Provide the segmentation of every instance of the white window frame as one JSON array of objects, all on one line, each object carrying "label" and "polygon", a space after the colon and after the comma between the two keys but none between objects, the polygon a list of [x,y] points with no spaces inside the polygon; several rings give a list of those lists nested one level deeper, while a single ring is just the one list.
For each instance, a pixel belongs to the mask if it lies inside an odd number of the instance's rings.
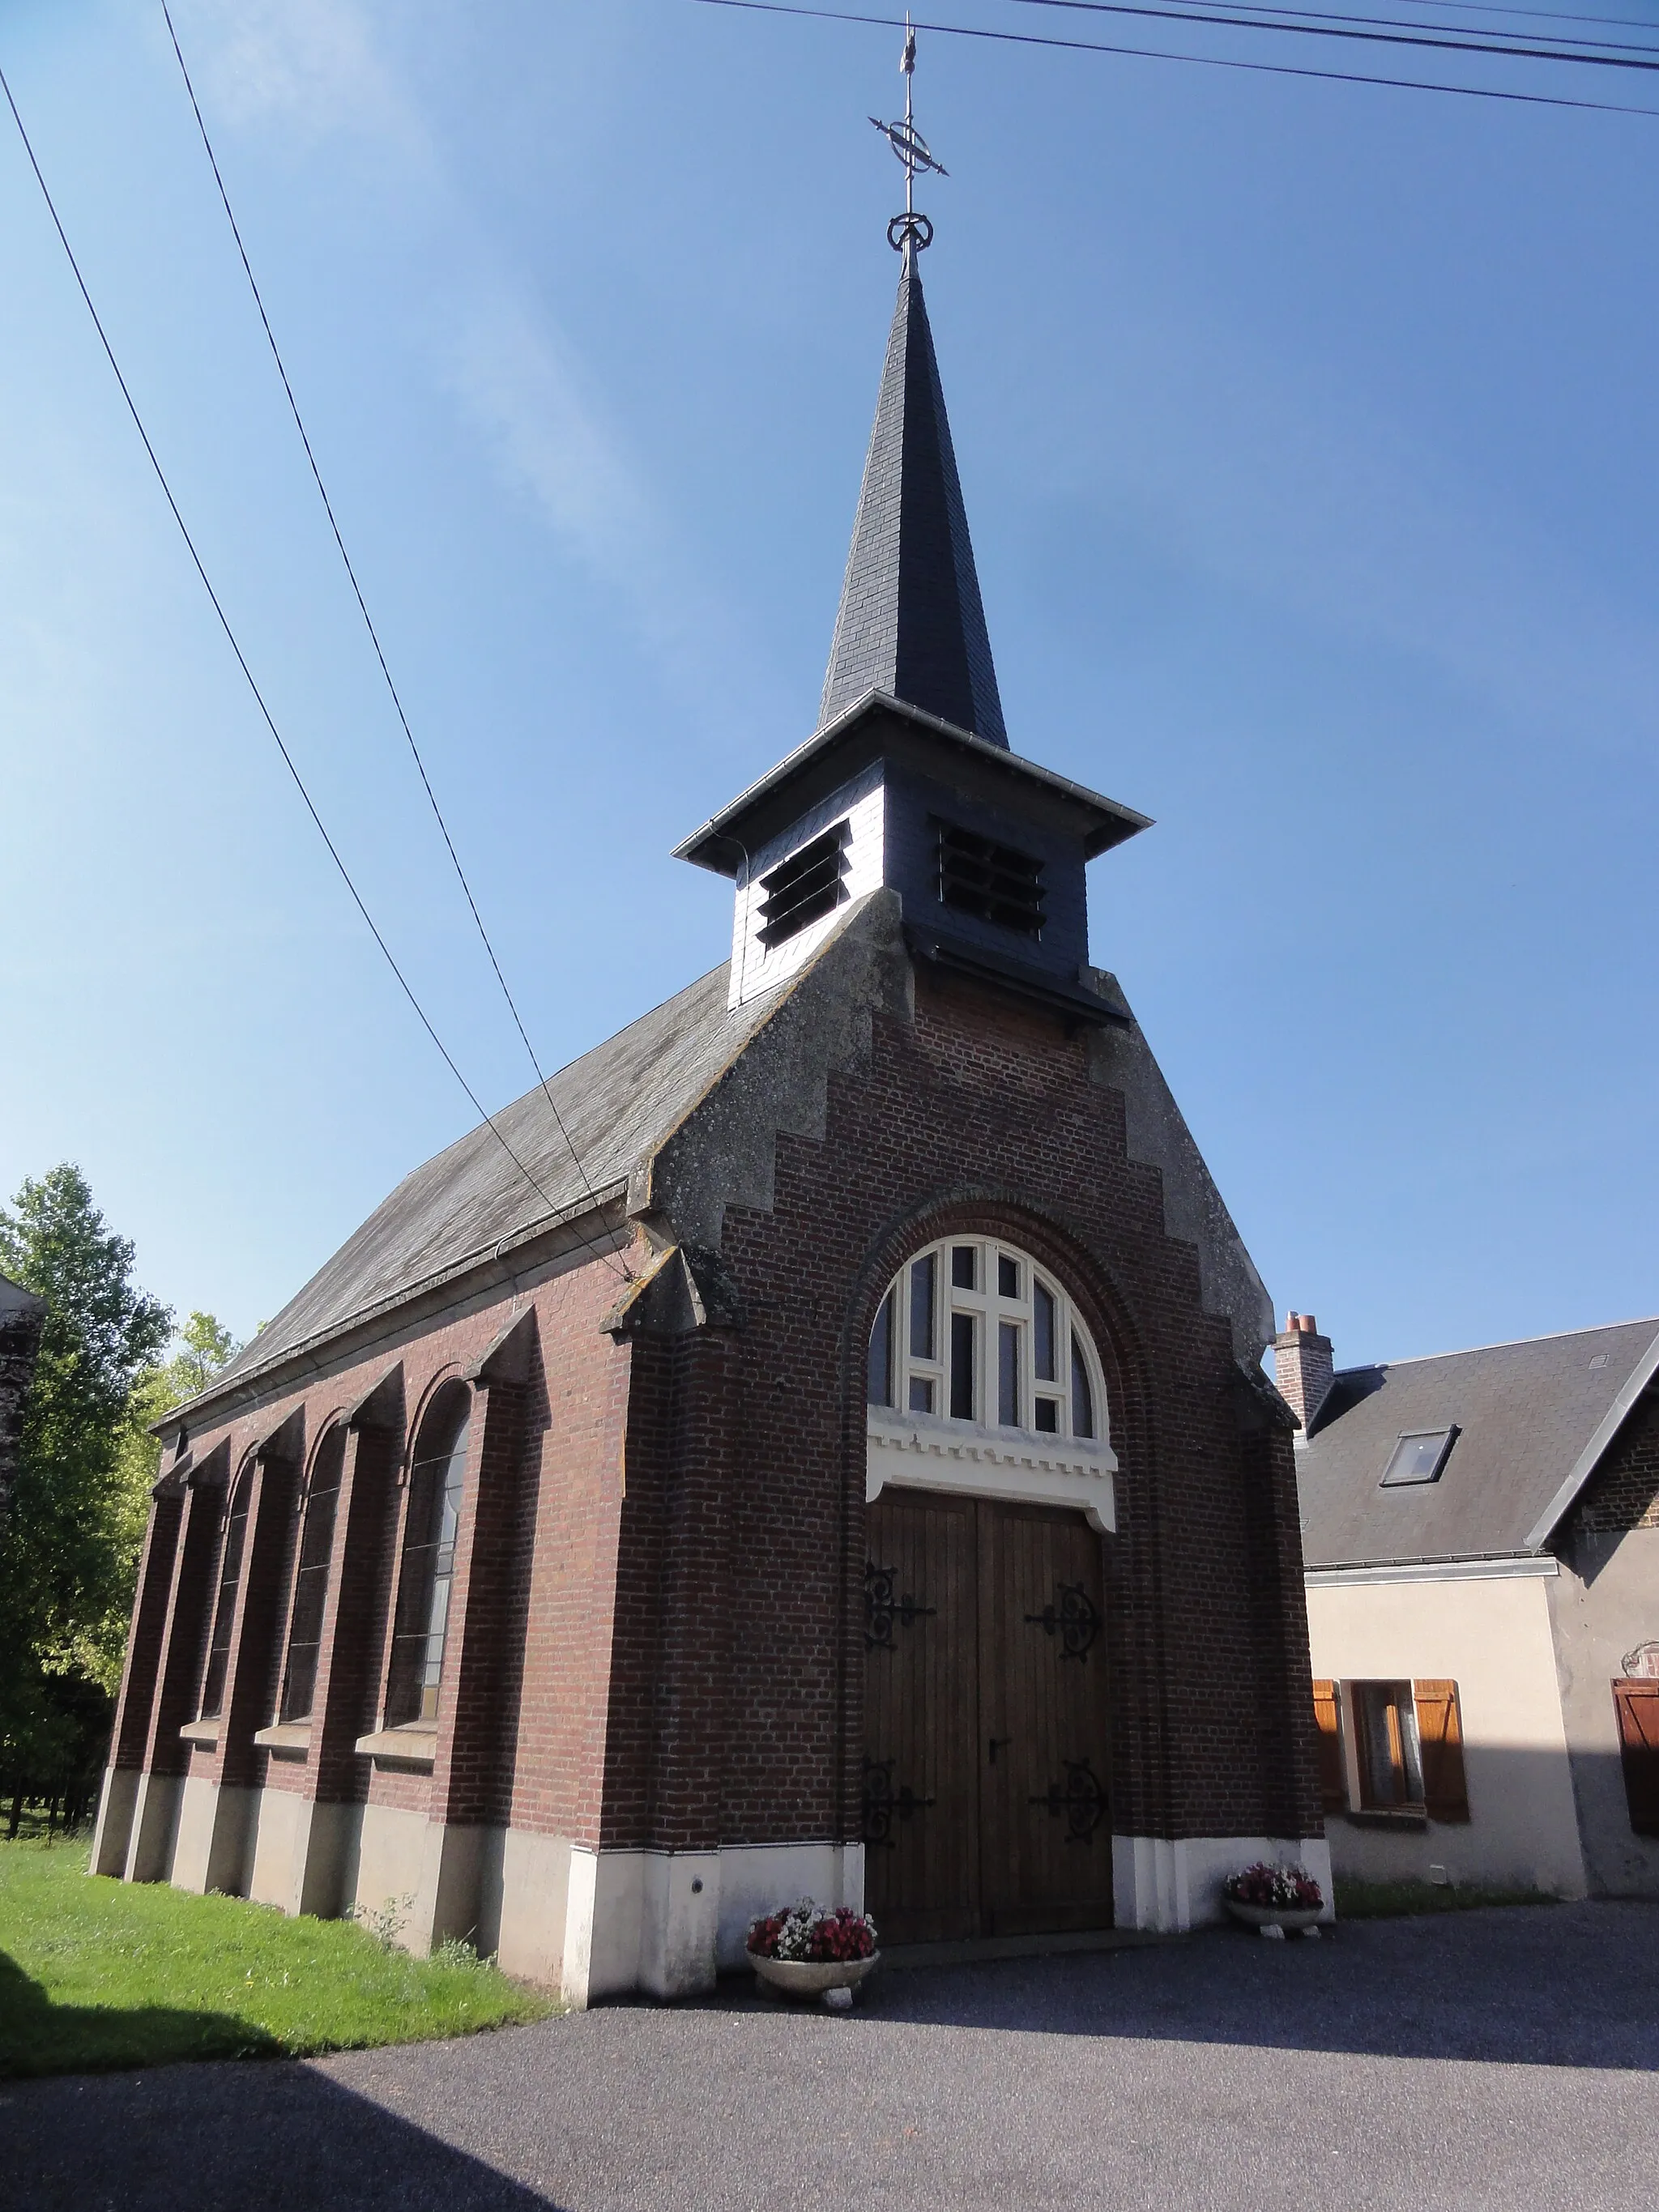
[{"label": "white window frame", "polygon": [[[886,1483],[1081,1508],[1098,1529],[1115,1528],[1113,1477],[1118,1462],[1110,1444],[1105,1376],[1091,1334],[1060,1280],[1022,1247],[1003,1238],[969,1235],[941,1238],[911,1256],[892,1281],[877,1315],[888,1316],[890,1405],[867,1404],[867,1499],[873,1500]],[[951,1414],[951,1323],[955,1316],[967,1317],[974,1331],[974,1407],[971,1418]],[[935,1273],[933,1356],[911,1348],[910,1310],[913,1270],[932,1260]],[[1005,1425],[1000,1415],[1000,1332],[1005,1324],[1018,1331],[1018,1422]],[[1038,1285],[1054,1301],[1055,1377],[1035,1374],[1036,1290]],[[1088,1382],[1095,1434],[1073,1435],[1073,1346],[1076,1346]],[[973,1286],[954,1282],[953,1254],[970,1248],[975,1255]],[[1054,1427],[1039,1430],[1034,1408],[1041,1400],[1054,1407]],[[1005,1293],[999,1262],[1006,1259],[1018,1271],[1018,1288]],[[920,1398],[931,1388],[931,1406],[911,1403],[913,1383]]]}]

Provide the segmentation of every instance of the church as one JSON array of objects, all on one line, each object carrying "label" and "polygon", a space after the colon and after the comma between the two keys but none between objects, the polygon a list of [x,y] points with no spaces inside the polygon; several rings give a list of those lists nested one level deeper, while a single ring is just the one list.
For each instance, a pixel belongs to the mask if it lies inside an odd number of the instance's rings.
[{"label": "church", "polygon": [[889,1945],[1124,1927],[1175,1931],[1219,1916],[1222,1878],[1264,1855],[1308,1864],[1328,1894],[1291,1413],[1260,1369],[1274,1319],[1262,1285],[1115,977],[1090,963],[1085,878],[1148,819],[1011,748],[919,270],[927,218],[896,218],[900,280],[817,730],[676,848],[735,886],[731,957],[410,1176],[207,1390],[167,1420],[94,1850],[97,1873],[254,1897],[296,1913],[389,1912],[414,1950],[456,1936],[579,2004],[627,1992],[685,1996],[742,1963],[750,1917],[801,1895],[869,1910]]}]

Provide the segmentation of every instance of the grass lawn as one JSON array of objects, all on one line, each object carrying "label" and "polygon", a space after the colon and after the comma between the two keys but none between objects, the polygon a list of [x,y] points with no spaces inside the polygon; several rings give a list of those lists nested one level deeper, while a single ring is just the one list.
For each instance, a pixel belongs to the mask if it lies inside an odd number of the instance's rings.
[{"label": "grass lawn", "polygon": [[0,1842],[0,2075],[35,2075],[198,2059],[284,2056],[446,2037],[543,2017],[556,2008],[547,1998],[469,1959],[418,1961],[349,1923],[299,1918],[239,1899],[189,1895],[163,1885],[131,1885],[88,1875],[84,1843]]},{"label": "grass lawn", "polygon": [[1437,1885],[1423,1881],[1369,1881],[1336,1877],[1334,1886],[1338,1918],[1398,1917],[1499,1906],[1545,1905],[1559,1902],[1554,1895],[1534,1889],[1508,1889],[1457,1885]]}]

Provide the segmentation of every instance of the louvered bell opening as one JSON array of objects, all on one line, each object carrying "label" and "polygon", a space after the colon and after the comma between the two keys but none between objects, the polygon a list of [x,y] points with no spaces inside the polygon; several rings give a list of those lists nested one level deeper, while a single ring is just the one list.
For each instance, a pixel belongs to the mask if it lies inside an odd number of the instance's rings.
[{"label": "louvered bell opening", "polygon": [[1032,939],[1040,939],[1045,918],[1041,861],[960,827],[942,823],[938,825],[938,885],[939,900],[946,906]]},{"label": "louvered bell opening", "polygon": [[835,908],[846,896],[843,879],[847,872],[848,823],[843,820],[762,878],[760,943],[769,948],[788,939]]}]

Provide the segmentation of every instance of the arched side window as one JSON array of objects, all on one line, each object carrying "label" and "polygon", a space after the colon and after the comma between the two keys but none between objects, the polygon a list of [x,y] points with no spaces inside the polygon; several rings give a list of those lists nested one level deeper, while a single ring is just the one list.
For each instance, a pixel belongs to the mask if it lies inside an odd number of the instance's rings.
[{"label": "arched side window", "polygon": [[965,1237],[941,1241],[914,1256],[890,1286],[878,1311],[869,1346],[866,1396],[870,1405],[899,1413],[1045,1437],[1103,1441],[1106,1430],[1104,1384],[1095,1346],[1060,1283],[1019,1248],[999,1239]]},{"label": "arched side window", "polygon": [[422,1425],[411,1470],[386,1715],[387,1727],[436,1719],[470,1431],[471,1398],[463,1385],[442,1391]]},{"label": "arched side window", "polygon": [[312,1716],[339,1491],[343,1477],[346,1441],[345,1427],[337,1424],[329,1430],[317,1450],[305,1504],[303,1522],[297,1557],[289,1638],[278,1717],[283,1723],[303,1721]]},{"label": "arched side window", "polygon": [[220,1547],[216,1597],[204,1680],[199,1717],[210,1720],[220,1717],[229,1660],[230,1647],[243,1561],[254,1465],[250,1459],[236,1480],[228,1505]]}]

